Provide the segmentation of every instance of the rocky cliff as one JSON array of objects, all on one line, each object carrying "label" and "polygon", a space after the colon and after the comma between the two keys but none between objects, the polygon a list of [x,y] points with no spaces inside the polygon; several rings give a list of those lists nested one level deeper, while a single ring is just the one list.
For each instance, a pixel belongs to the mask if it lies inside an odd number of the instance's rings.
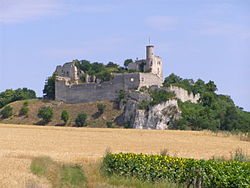
[{"label": "rocky cliff", "polygon": [[[188,101],[197,102],[199,96],[189,95],[185,95],[185,99],[184,97],[179,98],[179,94],[182,93],[186,94],[188,92],[181,88],[176,88],[170,87],[172,88],[155,88],[159,90],[171,91],[175,93],[175,97],[168,100],[155,105],[150,105],[152,100],[152,96],[147,92],[142,92],[136,91],[130,92],[126,94],[125,98],[120,101],[120,108],[123,109],[123,113],[116,119],[117,124],[126,125],[131,128],[142,129],[168,129],[169,124],[172,120],[181,119],[181,111],[178,106],[177,99],[179,99],[183,102]],[[147,104],[143,106],[142,103]]]}]

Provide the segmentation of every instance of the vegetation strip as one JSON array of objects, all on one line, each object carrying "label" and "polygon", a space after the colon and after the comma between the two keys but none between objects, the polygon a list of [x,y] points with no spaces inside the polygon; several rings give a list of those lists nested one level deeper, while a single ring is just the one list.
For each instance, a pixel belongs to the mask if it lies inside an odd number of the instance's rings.
[{"label": "vegetation strip", "polygon": [[48,157],[37,157],[32,160],[32,162],[30,167],[32,173],[38,176],[47,178],[50,182],[51,183],[53,188],[66,187],[71,187],[78,188],[86,187],[86,179],[83,172],[82,168],[78,165],[66,164],[62,164],[54,161]]},{"label": "vegetation strip", "polygon": [[107,154],[103,160],[102,169],[109,175],[116,175],[126,177],[133,177],[145,181],[154,182],[169,181],[175,183],[185,183],[188,185],[192,184],[196,187],[204,186],[205,187],[246,187],[250,186],[250,163],[245,163],[234,161],[226,161],[220,162],[212,160],[199,160],[182,158],[159,155],[151,155],[128,153],[120,153],[118,154]]}]

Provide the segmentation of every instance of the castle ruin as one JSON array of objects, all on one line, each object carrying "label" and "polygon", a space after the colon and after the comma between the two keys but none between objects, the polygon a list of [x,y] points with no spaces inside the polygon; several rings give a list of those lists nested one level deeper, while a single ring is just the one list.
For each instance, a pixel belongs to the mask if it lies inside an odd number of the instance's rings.
[{"label": "castle ruin", "polygon": [[[55,100],[70,103],[92,102],[99,101],[115,101],[119,98],[119,94],[121,90],[127,91],[130,90],[137,90],[144,86],[148,87],[152,86],[156,86],[158,87],[162,86],[163,80],[162,63],[162,59],[159,57],[154,55],[154,46],[150,45],[151,46],[146,46],[146,59],[139,60],[132,62],[128,65],[128,70],[133,70],[138,72],[130,73],[113,73],[113,79],[109,81],[101,82],[93,76],[91,77],[80,70],[76,66],[74,62],[66,63],[62,66],[57,66],[56,71],[58,75],[55,82]],[[80,83],[80,77],[85,74],[85,83]]]}]

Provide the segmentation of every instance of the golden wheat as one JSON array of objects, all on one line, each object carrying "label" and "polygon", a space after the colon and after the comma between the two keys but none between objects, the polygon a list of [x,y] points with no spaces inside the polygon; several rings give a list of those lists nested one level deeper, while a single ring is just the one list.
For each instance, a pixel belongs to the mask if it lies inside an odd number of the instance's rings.
[{"label": "golden wheat", "polygon": [[93,128],[54,127],[48,126],[41,126],[0,124],[0,187],[15,187],[16,183],[20,182],[24,183],[35,178],[29,171],[30,157],[43,155],[48,156],[55,160],[65,162],[76,162],[80,163],[86,161],[91,161],[100,159],[104,155],[106,148],[111,148],[112,152],[129,152],[154,154],[159,153],[162,149],[167,149],[171,155],[190,158],[205,159],[213,158],[211,156],[221,156],[230,157],[230,153],[240,147],[245,153],[250,154],[250,142],[242,141],[238,138],[234,136],[219,136],[211,134],[207,132],[189,131],[178,131],[168,130],[164,131],[156,130],[143,130],[121,129]]}]

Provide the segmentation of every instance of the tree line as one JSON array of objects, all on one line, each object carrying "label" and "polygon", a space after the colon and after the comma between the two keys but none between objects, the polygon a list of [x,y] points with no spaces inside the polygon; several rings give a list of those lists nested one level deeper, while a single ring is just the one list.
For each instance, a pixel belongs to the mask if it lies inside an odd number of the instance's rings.
[{"label": "tree line", "polygon": [[210,81],[206,83],[203,80],[199,79],[196,82],[192,79],[184,79],[174,74],[170,74],[164,81],[164,87],[167,87],[171,85],[181,87],[195,94],[200,93],[200,98],[197,104],[189,102],[184,102],[178,101],[178,104],[182,112],[182,119],[173,121],[170,125],[170,128],[175,129],[189,129],[198,130],[207,129],[215,131],[219,130],[234,131],[250,131],[250,112],[243,111],[243,108],[236,106],[230,96],[226,95],[216,94],[217,87],[213,81]]}]

